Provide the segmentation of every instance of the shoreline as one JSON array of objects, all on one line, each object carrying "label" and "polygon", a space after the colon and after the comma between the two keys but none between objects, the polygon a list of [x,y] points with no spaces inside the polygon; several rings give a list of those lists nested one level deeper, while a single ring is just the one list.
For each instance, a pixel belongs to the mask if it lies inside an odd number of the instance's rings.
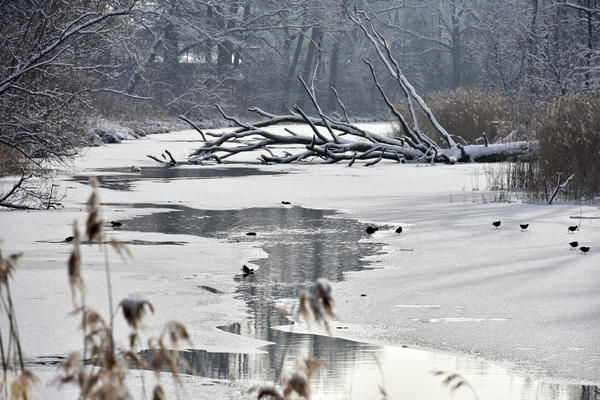
[{"label": "shoreline", "polygon": [[[567,236],[561,229],[571,215],[579,215],[579,205],[561,204],[551,206],[514,203],[473,203],[470,190],[461,190],[461,186],[473,186],[473,171],[482,165],[424,167],[382,165],[369,168],[315,165],[269,166],[260,169],[291,172],[261,181],[261,177],[230,178],[227,185],[217,179],[200,179],[192,190],[187,190],[185,181],[167,183],[138,181],[135,192],[100,191],[102,203],[134,202],[152,195],[156,204],[180,201],[193,208],[210,209],[233,209],[276,205],[284,197],[306,208],[339,210],[341,216],[379,224],[400,223],[406,228],[400,238],[388,232],[377,232],[375,239],[385,241],[389,254],[375,258],[375,269],[347,274],[345,281],[333,283],[340,318],[362,328],[363,334],[358,341],[365,342],[370,327],[379,327],[369,340],[391,343],[399,329],[412,329],[410,337],[421,333],[424,343],[438,343],[450,349],[462,348],[465,354],[509,354],[503,360],[517,359],[546,366],[549,374],[562,370],[581,371],[584,383],[588,376],[598,376],[600,356],[593,356],[599,340],[587,332],[598,332],[598,321],[583,316],[593,314],[600,299],[599,291],[590,287],[599,252],[582,256],[561,247]],[[60,178],[66,186],[72,186],[66,210],[0,213],[0,219],[11,226],[13,233],[3,246],[3,251],[25,250],[26,271],[61,270],[65,275],[56,280],[66,287],[66,260],[70,246],[32,242],[26,227],[38,220],[38,234],[66,236],[74,217],[82,218],[86,211],[78,211],[89,194],[88,186]],[[214,346],[228,342],[228,335],[213,328],[245,315],[244,303],[233,298],[234,283],[222,279],[237,272],[239,260],[263,256],[258,246],[202,238],[147,235],[146,240],[181,240],[193,254],[201,254],[219,243],[220,249],[210,253],[214,261],[222,254],[229,254],[226,262],[203,265],[197,281],[207,280],[225,294],[212,306],[207,306],[219,321],[209,327],[206,320],[196,325],[196,332]],[[112,167],[138,165],[156,166],[144,156],[166,146],[180,159],[194,145],[182,140],[195,139],[195,133],[186,131],[162,136],[160,142],[149,139],[88,150],[91,155],[79,161],[78,170],[99,168],[110,162]],[[161,264],[168,261],[168,257],[133,246],[137,254],[130,267],[115,267],[115,273],[125,281],[117,293],[144,292],[143,288],[127,287],[129,283],[154,273],[152,280],[161,275]],[[483,322],[427,323],[420,320],[446,317],[507,318],[504,322],[493,322],[502,327],[501,335]],[[153,302],[159,310],[170,311],[169,284],[162,283]],[[594,244],[600,229],[592,219],[576,237]],[[182,262],[172,275],[185,279],[199,273],[198,264]],[[150,211],[131,210],[118,213],[103,206],[105,221]],[[509,230],[523,219],[533,222],[530,233]],[[488,227],[489,221],[499,214],[506,228],[497,232]],[[401,308],[398,304],[439,304],[437,309]],[[563,325],[556,322],[573,314],[573,310],[583,311],[581,318]],[[577,289],[581,296],[570,296],[562,303],[553,300],[552,294],[565,295]],[[191,297],[183,303],[194,310],[197,293],[183,285]],[[260,343],[243,339],[236,347],[259,349]],[[570,341],[554,341],[568,333],[581,350],[572,350]],[[367,290],[369,304],[361,303],[355,294]],[[124,240],[140,238],[124,232],[112,232]],[[93,250],[84,255],[92,265],[98,262]],[[52,248],[61,250],[51,261],[44,259]],[[453,187],[455,202],[449,203],[446,187]],[[584,206],[584,216],[598,210],[596,206]],[[535,340],[548,340],[548,345],[535,346]],[[491,292],[503,301],[494,302],[488,297]],[[517,357],[516,347],[524,348],[522,358]],[[537,283],[534,288],[524,284],[527,279]],[[464,266],[465,254],[469,257],[468,268]],[[178,201],[171,193],[182,193]],[[218,300],[203,293],[204,299]],[[160,315],[152,324],[166,318]],[[44,260],[43,268],[35,265]],[[544,332],[548,339],[535,333]],[[442,259],[444,266],[435,265]],[[29,214],[32,218],[17,218]],[[176,312],[189,320],[185,313]],[[530,298],[536,301],[522,303]]]}]

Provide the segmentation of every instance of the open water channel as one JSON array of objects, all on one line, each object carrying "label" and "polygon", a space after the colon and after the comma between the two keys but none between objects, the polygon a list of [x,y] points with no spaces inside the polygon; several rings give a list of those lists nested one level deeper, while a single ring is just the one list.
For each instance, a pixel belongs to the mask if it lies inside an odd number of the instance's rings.
[{"label": "open water channel", "polygon": [[[230,277],[237,283],[237,294],[247,304],[247,318],[231,325],[218,327],[226,331],[257,338],[273,343],[264,348],[264,353],[211,353],[193,348],[181,353],[191,367],[188,372],[211,378],[272,381],[281,365],[284,353],[283,370],[291,371],[298,360],[311,357],[325,361],[328,365],[313,379],[315,398],[340,399],[364,399],[381,398],[380,387],[384,388],[392,399],[421,399],[462,398],[531,400],[536,399],[587,400],[600,398],[599,387],[545,382],[512,374],[507,369],[473,356],[448,354],[403,346],[380,346],[320,335],[288,333],[273,327],[292,323],[277,305],[283,299],[294,299],[317,278],[324,277],[332,281],[345,280],[345,272],[377,267],[368,263],[366,257],[381,253],[384,247],[364,233],[366,225],[333,212],[290,205],[267,208],[251,208],[235,210],[201,210],[178,205],[146,204],[111,204],[106,206],[161,209],[155,213],[124,220],[122,230],[194,235],[237,241],[254,241],[268,254],[267,258],[248,260],[258,270],[245,278],[242,274]],[[135,190],[135,183],[142,178],[156,180],[214,178],[263,174],[260,170],[242,168],[216,169],[204,166],[193,169],[163,168],[146,169],[142,175],[133,175],[120,170],[97,171],[102,186],[116,190]],[[453,393],[443,383],[444,376],[434,376],[433,371],[457,372],[466,378],[474,390],[464,386]],[[344,325],[333,323],[332,330],[344,329]],[[200,285],[198,291],[215,289]],[[256,232],[256,236],[246,236],[244,232]],[[88,178],[78,177],[82,182]]]}]

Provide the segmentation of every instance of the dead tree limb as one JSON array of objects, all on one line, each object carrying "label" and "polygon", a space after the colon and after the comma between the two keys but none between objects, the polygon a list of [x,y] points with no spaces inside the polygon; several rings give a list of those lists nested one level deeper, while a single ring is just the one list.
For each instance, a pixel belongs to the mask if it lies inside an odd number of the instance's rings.
[{"label": "dead tree limb", "polygon": [[343,102],[342,102],[336,89],[333,85],[331,88],[336,97],[336,100],[338,104],[341,108],[344,116],[344,120],[346,123],[350,123],[347,113],[346,108]]},{"label": "dead tree limb", "polygon": [[[344,114],[343,120],[325,114],[319,104],[314,87],[318,62],[309,85],[299,76],[300,83],[312,102],[317,114],[314,118],[295,104],[292,114],[282,115],[273,114],[256,107],[248,110],[259,115],[259,120],[247,123],[227,114],[220,106],[216,106],[222,117],[235,124],[237,129],[216,133],[206,133],[204,144],[189,156],[189,162],[198,163],[212,159],[219,162],[240,153],[265,149],[269,154],[260,155],[259,160],[264,163],[291,163],[315,158],[329,164],[348,160],[348,167],[363,160],[367,166],[374,165],[384,160],[391,160],[395,162],[446,163],[481,161],[500,161],[510,159],[529,159],[537,150],[537,143],[518,142],[478,145],[457,144],[452,137],[438,122],[432,112],[403,74],[385,38],[378,32],[365,12],[357,11],[353,15],[346,9],[348,16],[362,31],[375,50],[378,58],[405,96],[412,121],[412,127],[401,112],[392,102],[380,83],[372,62],[364,59],[384,103],[397,120],[401,128],[400,137],[384,136],[350,123],[344,106],[337,92],[332,88]],[[420,131],[415,107],[420,107],[433,125],[443,146]],[[310,127],[309,134],[287,127],[281,132],[269,128],[288,124],[300,124]],[[200,131],[193,122],[182,118],[196,130]]]},{"label": "dead tree limb", "polygon": [[[29,210],[43,208],[47,209],[63,207],[60,201],[65,195],[58,192],[58,185],[51,183],[43,176],[38,175],[32,172],[27,174],[24,169],[21,169],[21,176],[17,182],[13,184],[11,188],[4,194],[0,194],[0,207]],[[38,179],[34,184],[29,184],[33,177]]]},{"label": "dead tree limb", "polygon": [[557,194],[562,190],[564,190],[574,176],[574,174],[571,174],[562,184],[560,180],[561,178],[559,174],[558,179],[557,185],[554,190],[548,202],[548,204],[552,204]]},{"label": "dead tree limb", "polygon": [[206,138],[204,133],[203,132],[194,122],[190,120],[184,115],[180,115],[179,118],[190,125],[201,135],[204,142],[206,142]]},{"label": "dead tree limb", "polygon": [[[147,157],[155,161],[168,167],[172,167],[176,165],[178,163],[177,162],[172,155],[169,150],[165,150],[161,155],[163,159],[158,158],[158,157],[151,155],[147,155]],[[168,161],[165,155],[165,153],[169,156],[169,160]]]},{"label": "dead tree limb", "polygon": [[21,168],[21,176],[18,182],[15,184],[13,186],[5,195],[0,198],[0,205],[4,205],[5,201],[11,197],[17,190],[21,188],[25,180],[31,177],[31,175],[30,174],[27,178],[23,168]]}]

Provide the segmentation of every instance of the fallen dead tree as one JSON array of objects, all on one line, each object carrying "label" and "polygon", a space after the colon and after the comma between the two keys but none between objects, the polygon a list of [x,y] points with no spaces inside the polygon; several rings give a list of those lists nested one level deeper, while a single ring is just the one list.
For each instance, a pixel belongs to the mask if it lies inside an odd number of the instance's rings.
[{"label": "fallen dead tree", "polygon": [[[245,123],[228,114],[217,105],[218,110],[225,119],[234,123],[238,128],[233,131],[215,134],[204,132],[184,115],[180,117],[202,135],[205,144],[190,155],[189,162],[200,163],[211,160],[221,163],[227,158],[243,152],[263,150],[269,153],[260,155],[260,160],[265,163],[288,163],[317,158],[327,163],[346,161],[350,167],[358,160],[365,161],[365,166],[373,165],[384,159],[400,162],[446,163],[488,161],[501,161],[513,159],[531,159],[539,150],[536,142],[515,142],[479,145],[459,144],[438,122],[433,113],[403,74],[385,39],[377,30],[364,12],[356,11],[352,14],[346,10],[350,20],[360,28],[373,47],[379,59],[404,95],[410,115],[409,121],[391,101],[383,89],[371,61],[363,59],[386,106],[396,118],[402,133],[397,137],[386,137],[369,131],[349,122],[345,108],[336,91],[332,88],[344,115],[344,120],[327,115],[322,110],[316,98],[314,85],[318,62],[310,86],[299,76],[300,80],[312,103],[318,116],[309,116],[299,106],[294,106],[293,113],[286,115],[276,115],[255,107],[249,109],[262,119],[251,123]],[[420,130],[415,107],[421,109],[434,127],[439,137],[431,139]],[[311,129],[312,135],[302,135],[289,128],[285,128],[285,133],[275,133],[267,128],[287,124],[307,124]],[[303,148],[295,154],[282,150],[281,146],[299,145]]]}]

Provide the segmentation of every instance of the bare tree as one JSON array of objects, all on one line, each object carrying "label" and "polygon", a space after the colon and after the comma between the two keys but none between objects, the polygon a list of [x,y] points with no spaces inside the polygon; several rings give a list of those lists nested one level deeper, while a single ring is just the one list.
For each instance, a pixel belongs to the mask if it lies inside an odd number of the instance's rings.
[{"label": "bare tree", "polygon": [[[223,117],[239,126],[235,131],[215,135],[191,155],[190,161],[198,163],[213,159],[220,163],[227,158],[238,153],[260,149],[268,151],[269,155],[260,155],[261,162],[291,163],[315,157],[330,163],[347,160],[351,166],[358,160],[369,160],[365,165],[372,165],[384,159],[399,161],[434,162],[454,163],[460,161],[499,160],[518,156],[529,157],[536,147],[526,142],[475,146],[461,145],[438,123],[432,112],[404,75],[387,41],[374,26],[366,13],[357,11],[354,15],[348,12],[348,17],[363,33],[374,49],[377,57],[406,99],[410,115],[409,121],[389,99],[370,60],[363,59],[384,103],[397,119],[403,133],[399,138],[385,137],[363,129],[346,121],[340,121],[324,113],[317,99],[314,79],[308,83],[299,75],[300,81],[318,116],[310,118],[300,106],[294,106],[295,114],[275,115],[256,108],[250,109],[265,119],[251,123],[245,123],[225,113],[221,107],[217,106]],[[425,113],[436,130],[443,146],[420,131],[416,114],[416,107]],[[312,136],[302,135],[289,128],[285,128],[285,133],[276,133],[267,129],[275,124],[305,123],[312,129]],[[275,155],[276,145],[303,145],[304,149],[294,154],[284,151],[283,155]],[[247,144],[235,145],[240,139],[255,139]],[[203,132],[192,124],[204,136]]]},{"label": "bare tree", "polygon": [[2,2],[0,33],[4,42],[0,50],[0,143],[17,150],[26,158],[41,167],[44,161],[61,160],[75,154],[77,146],[82,144],[80,117],[75,106],[89,106],[89,99],[99,92],[120,92],[116,87],[96,84],[117,67],[112,61],[109,53],[98,48],[118,25],[121,19],[132,12],[134,4],[124,4],[119,7],[114,2],[104,1],[91,5],[87,2],[48,1],[43,2],[31,1]]},{"label": "bare tree", "polygon": [[527,69],[528,48],[529,28],[527,22],[523,16],[528,14],[528,4],[519,0],[506,0],[505,2],[489,1],[484,2],[479,10],[479,17],[480,21],[476,28],[476,33],[474,37],[474,52],[482,72],[480,85],[484,87],[499,91],[506,95],[515,95],[521,93],[527,86],[523,84],[526,79]]},{"label": "bare tree", "polygon": [[568,8],[575,13],[575,23],[583,28],[576,35],[583,38],[577,42],[583,62],[582,68],[585,85],[585,90],[597,90],[600,86],[600,68],[598,67],[600,60],[600,50],[597,43],[600,29],[600,2],[597,0],[580,0],[578,4],[567,1],[561,5]]},{"label": "bare tree", "polygon": [[[64,161],[76,154],[79,147],[87,143],[84,133],[85,109],[91,110],[93,99],[101,93],[123,93],[114,82],[114,76],[119,67],[112,54],[111,40],[134,10],[132,2],[102,1],[46,1],[26,0],[17,2],[0,2],[0,35],[2,42],[0,49],[0,146],[16,151],[24,161],[22,165],[34,165],[40,171],[53,163]],[[21,194],[28,192],[25,188],[31,174],[23,170],[22,179],[5,193],[0,193],[3,205],[7,205]]]},{"label": "bare tree", "polygon": [[[423,61],[431,51],[449,56],[450,64],[446,67],[450,70],[449,79],[450,88],[457,88],[463,84],[466,52],[471,33],[479,19],[476,9],[476,2],[471,0],[428,0],[403,2],[394,6],[387,4],[379,9],[375,10],[374,15],[392,31],[401,34],[404,39],[409,41],[411,46],[416,49],[420,48],[419,61]],[[407,24],[405,19],[399,21],[398,16],[399,11],[413,19],[418,20],[419,24]],[[439,72],[444,70],[441,60],[438,64]]]}]

